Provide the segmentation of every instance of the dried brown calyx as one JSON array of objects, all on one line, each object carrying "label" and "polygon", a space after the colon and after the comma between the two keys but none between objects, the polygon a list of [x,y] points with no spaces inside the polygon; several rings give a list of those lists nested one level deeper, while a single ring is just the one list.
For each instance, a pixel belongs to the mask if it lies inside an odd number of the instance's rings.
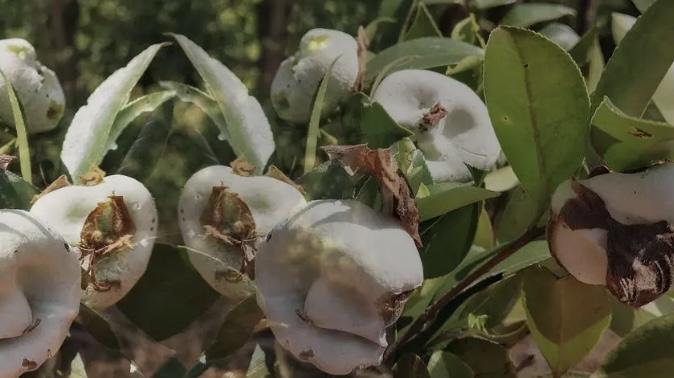
[{"label": "dried brown calyx", "polygon": [[89,186],[94,186],[100,184],[103,180],[106,175],[106,172],[95,166],[92,170],[79,177],[82,185]]},{"label": "dried brown calyx", "polygon": [[419,221],[419,214],[410,188],[402,172],[399,168],[389,149],[371,149],[364,144],[349,146],[327,146],[321,147],[331,159],[339,161],[350,176],[359,172],[375,177],[378,181],[383,204],[384,213],[396,216],[400,221],[401,225],[414,240],[419,248],[422,244],[418,229]]},{"label": "dried brown calyx", "polygon": [[255,221],[248,206],[236,193],[229,191],[227,187],[223,186],[213,186],[211,195],[202,215],[201,220],[207,236],[212,237],[228,246],[236,247],[240,249],[243,258],[242,261],[241,272],[245,272],[252,273],[252,263],[255,253],[255,249],[254,244],[257,238]]},{"label": "dried brown calyx", "polygon": [[255,166],[242,157],[239,157],[230,163],[233,172],[237,175],[247,177],[254,175],[256,170]]},{"label": "dried brown calyx", "polygon": [[558,217],[572,230],[599,228],[608,231],[605,248],[608,261],[606,280],[607,287],[622,303],[637,307],[649,303],[668,291],[672,282],[672,265],[674,261],[674,231],[669,223],[665,221],[645,224],[624,224],[614,219],[609,212],[602,198],[590,189],[577,182],[572,182],[572,188],[577,196],[567,201],[561,209]]},{"label": "dried brown calyx", "polygon": [[120,283],[115,281],[101,281],[96,278],[95,267],[98,260],[114,253],[133,248],[133,237],[136,231],[135,225],[130,215],[122,196],[113,195],[103,202],[99,203],[95,209],[87,216],[80,235],[80,245],[83,275],[83,289],[92,284],[97,291],[107,291]]},{"label": "dried brown calyx", "polygon": [[420,122],[419,127],[422,132],[426,131],[432,127],[436,126],[441,120],[447,116],[448,112],[440,103],[435,103],[428,112],[424,114]]}]

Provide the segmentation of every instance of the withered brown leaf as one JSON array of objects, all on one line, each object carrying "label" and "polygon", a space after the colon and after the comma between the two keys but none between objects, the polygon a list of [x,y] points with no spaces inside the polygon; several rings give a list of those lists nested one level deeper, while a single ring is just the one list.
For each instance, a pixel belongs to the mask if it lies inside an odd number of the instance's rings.
[{"label": "withered brown leaf", "polygon": [[414,240],[419,248],[422,244],[418,229],[419,225],[419,214],[409,186],[403,174],[389,149],[371,149],[365,144],[349,146],[327,146],[321,147],[331,159],[339,161],[350,176],[359,173],[369,175],[377,179],[383,204],[383,211],[387,214],[396,216],[400,221],[402,226]]},{"label": "withered brown leaf", "polygon": [[366,71],[367,54],[370,42],[364,27],[360,25],[357,32],[357,48],[358,68],[358,72],[354,86],[354,90],[357,92],[363,90]]},{"label": "withered brown leaf", "polygon": [[40,193],[34,196],[31,201],[31,204],[33,204],[42,197],[49,193],[57,190],[71,185],[66,175],[61,175],[46,188]]}]

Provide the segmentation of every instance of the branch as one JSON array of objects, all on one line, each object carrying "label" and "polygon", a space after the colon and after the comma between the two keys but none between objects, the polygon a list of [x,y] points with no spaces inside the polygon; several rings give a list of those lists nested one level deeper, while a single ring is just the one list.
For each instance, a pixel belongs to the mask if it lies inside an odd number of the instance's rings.
[{"label": "branch", "polygon": [[503,246],[501,251],[472,272],[467,276],[452,289],[431,305],[424,312],[410,327],[403,337],[392,344],[386,352],[386,359],[391,358],[400,347],[417,336],[426,329],[436,318],[441,310],[465,290],[500,263],[512,255],[533,240],[544,234],[545,229],[540,227],[535,227],[530,229],[524,234],[517,239]]}]

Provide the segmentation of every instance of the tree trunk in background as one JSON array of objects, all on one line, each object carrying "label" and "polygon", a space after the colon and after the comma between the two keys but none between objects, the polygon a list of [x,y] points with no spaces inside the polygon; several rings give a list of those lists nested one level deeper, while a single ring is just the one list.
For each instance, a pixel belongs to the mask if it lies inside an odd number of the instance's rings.
[{"label": "tree trunk in background", "polygon": [[260,70],[259,91],[259,95],[265,98],[268,96],[270,87],[275,73],[280,63],[284,58],[285,50],[288,36],[287,25],[291,4],[288,0],[265,0],[258,6],[258,29],[262,47],[262,51],[258,65]]}]

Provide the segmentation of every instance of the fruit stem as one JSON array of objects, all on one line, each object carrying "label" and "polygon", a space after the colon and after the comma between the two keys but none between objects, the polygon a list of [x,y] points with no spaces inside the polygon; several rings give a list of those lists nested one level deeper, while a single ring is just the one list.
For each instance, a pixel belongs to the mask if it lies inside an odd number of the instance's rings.
[{"label": "fruit stem", "polygon": [[499,247],[500,251],[468,275],[453,288],[428,307],[422,315],[417,318],[406,333],[389,347],[385,354],[385,360],[389,360],[394,356],[399,348],[416,337],[428,328],[433,322],[444,307],[451,302],[465,290],[500,263],[512,255],[530,242],[544,234],[546,228],[540,227],[535,227],[530,229],[520,237],[511,242]]}]

